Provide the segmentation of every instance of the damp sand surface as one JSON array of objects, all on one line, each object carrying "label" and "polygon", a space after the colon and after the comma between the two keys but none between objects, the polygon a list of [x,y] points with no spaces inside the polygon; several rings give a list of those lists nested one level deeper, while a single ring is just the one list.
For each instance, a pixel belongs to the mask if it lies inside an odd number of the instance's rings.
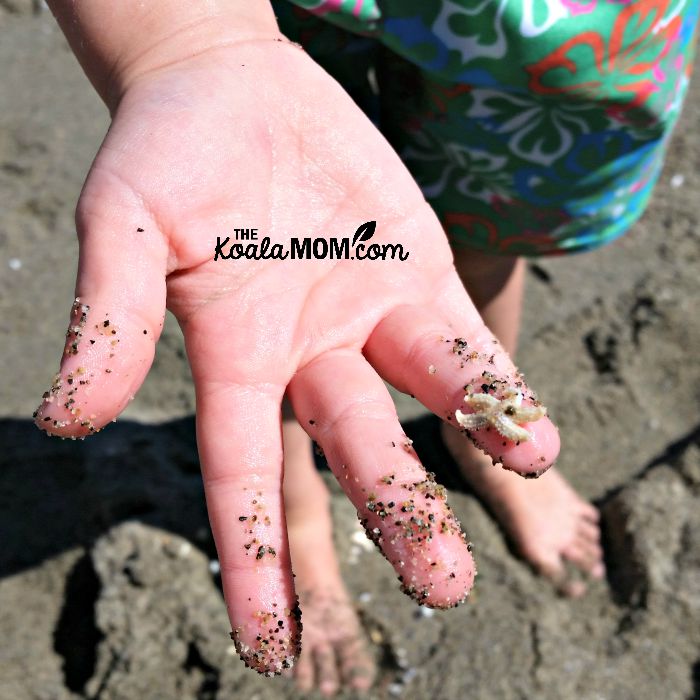
[{"label": "damp sand surface", "polygon": [[[700,243],[700,85],[694,85],[670,150],[668,161],[648,212],[630,235],[596,254],[530,263],[524,327],[519,364],[562,432],[561,472],[602,508],[608,577],[580,601],[562,600],[514,556],[488,512],[454,478],[436,441],[436,426],[410,398],[398,397],[403,426],[426,466],[447,484],[453,509],[473,543],[479,574],[468,602],[455,610],[427,611],[402,594],[394,572],[358,528],[356,514],[330,477],[337,543],[345,575],[380,672],[369,698],[501,699],[700,698],[700,366],[697,362]],[[178,329],[169,317],[150,377],[121,420],[83,442],[49,440],[32,425],[31,415],[64,348],[66,314],[72,301],[77,255],[72,214],[82,181],[107,125],[107,116],[41,2],[0,1],[0,105],[0,344],[4,351],[0,432],[0,625],[4,633],[0,661],[0,700],[99,698],[103,699],[299,698],[288,680],[262,678],[244,668],[231,641],[203,501],[194,439],[192,386]]]}]

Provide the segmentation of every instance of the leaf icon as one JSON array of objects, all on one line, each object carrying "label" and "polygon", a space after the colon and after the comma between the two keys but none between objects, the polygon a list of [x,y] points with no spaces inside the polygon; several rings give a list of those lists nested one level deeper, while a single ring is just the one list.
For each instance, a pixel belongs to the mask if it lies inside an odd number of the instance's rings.
[{"label": "leaf icon", "polygon": [[374,234],[376,229],[376,221],[368,221],[358,227],[353,237],[352,244],[354,246],[361,241],[366,241],[370,239]]}]

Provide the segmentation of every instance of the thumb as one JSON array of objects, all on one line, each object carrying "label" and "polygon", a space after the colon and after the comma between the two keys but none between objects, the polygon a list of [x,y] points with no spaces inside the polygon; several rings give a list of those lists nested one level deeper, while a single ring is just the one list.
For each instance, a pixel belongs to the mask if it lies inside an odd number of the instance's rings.
[{"label": "thumb", "polygon": [[121,412],[141,385],[153,361],[155,345],[163,326],[166,295],[165,281],[168,249],[167,243],[135,193],[109,183],[97,183],[89,177],[77,208],[76,219],[80,249],[75,300],[71,309],[65,345],[59,369],[34,416],[36,425],[50,434],[74,438],[98,431]]}]

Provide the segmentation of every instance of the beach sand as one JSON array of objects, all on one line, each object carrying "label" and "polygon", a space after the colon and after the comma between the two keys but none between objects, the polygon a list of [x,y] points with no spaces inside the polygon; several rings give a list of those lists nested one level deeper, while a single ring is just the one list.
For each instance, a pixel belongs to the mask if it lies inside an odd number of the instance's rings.
[{"label": "beach sand", "polygon": [[[370,697],[444,700],[540,698],[590,700],[687,699],[700,696],[700,315],[698,302],[700,287],[700,83],[694,84],[650,208],[631,233],[612,246],[588,255],[530,263],[520,365],[561,429],[563,447],[558,466],[576,488],[602,508],[608,577],[579,601],[563,600],[514,555],[490,515],[460,484],[435,441],[436,425],[410,398],[397,396],[401,416],[423,462],[447,482],[454,508],[474,545],[479,574],[470,602],[456,610],[425,613],[403,594],[389,564],[362,539],[353,509],[330,476],[338,546],[345,573],[381,671]],[[194,397],[178,327],[169,317],[153,368],[140,394],[117,423],[83,443],[49,439],[34,428],[30,416],[54,373],[62,349],[77,264],[73,212],[81,184],[108,123],[108,115],[81,72],[48,11],[39,2],[1,0],[0,13],[0,342],[3,352],[0,413],[0,700],[272,699],[301,697],[286,679],[264,679],[245,669],[232,650],[202,495],[194,437]]]}]

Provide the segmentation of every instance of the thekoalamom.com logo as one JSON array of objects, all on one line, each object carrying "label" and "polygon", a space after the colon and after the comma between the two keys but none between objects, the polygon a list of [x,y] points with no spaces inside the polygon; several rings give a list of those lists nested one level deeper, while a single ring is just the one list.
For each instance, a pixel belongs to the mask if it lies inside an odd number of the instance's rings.
[{"label": "thekoalamom.com logo", "polygon": [[296,259],[300,260],[319,259],[356,260],[377,260],[396,259],[404,261],[409,257],[409,252],[404,250],[402,244],[384,243],[376,243],[366,244],[374,235],[376,228],[376,221],[368,221],[359,226],[351,239],[346,237],[291,238],[287,248],[281,243],[271,243],[269,236],[257,241],[257,229],[234,229],[235,237],[232,243],[230,237],[222,238],[218,236],[215,249],[214,261],[246,259],[257,260],[276,260]]}]

